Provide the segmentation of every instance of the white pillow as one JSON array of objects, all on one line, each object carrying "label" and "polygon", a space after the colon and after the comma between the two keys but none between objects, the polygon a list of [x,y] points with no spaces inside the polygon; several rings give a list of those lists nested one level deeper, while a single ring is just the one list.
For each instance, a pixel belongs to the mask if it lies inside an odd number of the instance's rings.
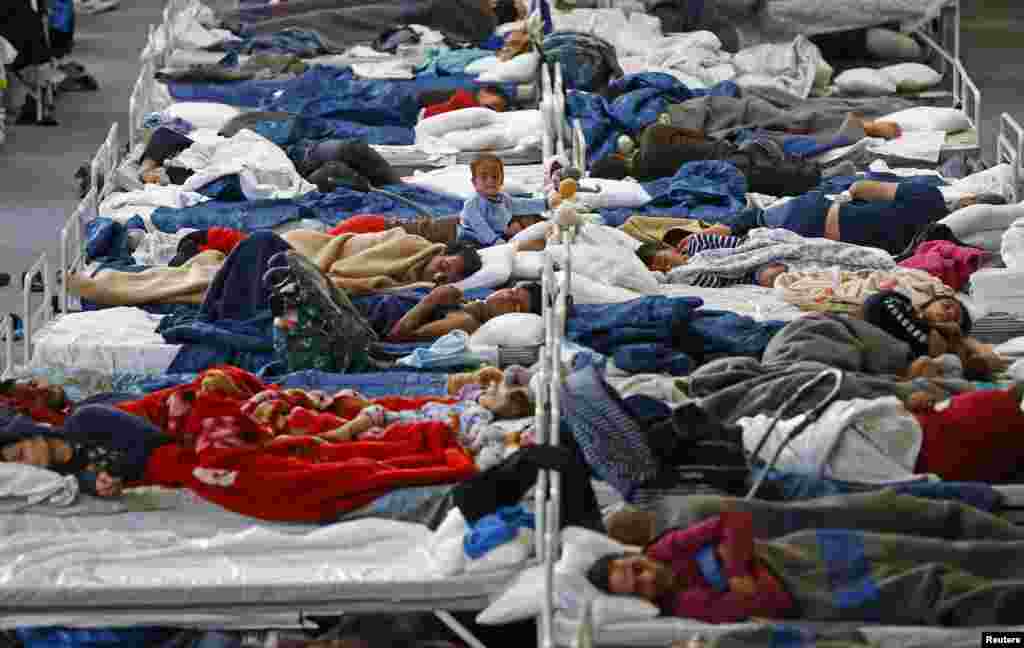
[{"label": "white pillow", "polygon": [[540,62],[539,54],[533,51],[520,54],[508,61],[500,61],[490,69],[482,74],[477,78],[477,82],[486,82],[527,83],[535,80]]},{"label": "white pillow", "polygon": [[919,92],[935,86],[941,81],[942,75],[930,67],[920,63],[901,63],[882,68],[881,71],[893,81],[898,91],[905,92]]},{"label": "white pillow", "polygon": [[[469,165],[453,165],[443,168],[428,172],[418,172],[414,175],[403,179],[405,183],[417,185],[436,192],[458,196],[464,199],[468,199],[477,194],[472,184],[472,179]],[[516,195],[531,195],[528,187],[522,184],[518,184],[513,180],[506,178],[504,192]]]},{"label": "white pillow", "polygon": [[542,276],[546,254],[542,251],[522,251],[515,254],[513,259],[512,274],[512,278],[526,280],[540,280]]},{"label": "white pillow", "polygon": [[508,282],[511,276],[515,253],[510,244],[502,244],[479,249],[482,265],[480,270],[453,285],[461,290],[465,291],[480,288],[495,288]]},{"label": "white pillow", "polygon": [[[591,600],[594,625],[599,628],[609,624],[650,619],[659,616],[660,612],[656,605],[637,597],[614,596],[601,592],[586,579],[585,572],[599,557],[612,553],[624,553],[628,548],[598,533],[570,526],[562,532],[563,554],[556,567],[556,606],[570,617],[579,618],[585,602]],[[505,592],[476,618],[477,622],[486,625],[503,624],[538,616],[544,597],[544,566],[537,566],[524,571]]]},{"label": "white pillow", "polygon": [[424,137],[440,137],[450,132],[482,128],[494,124],[497,119],[497,113],[487,108],[477,107],[470,107],[447,112],[429,117],[419,122],[415,128],[416,141],[420,142]]},{"label": "white pillow", "polygon": [[443,136],[444,142],[460,151],[466,152],[481,151],[499,151],[514,148],[518,141],[513,139],[506,130],[497,126],[450,132]]},{"label": "white pillow", "polygon": [[970,128],[970,122],[960,109],[924,106],[919,106],[891,114],[878,120],[881,121],[896,122],[904,131],[933,131],[954,132],[962,131]]},{"label": "white pillow", "polygon": [[[571,293],[575,303],[584,304],[605,304],[622,303],[643,297],[643,294],[624,288],[608,285],[574,272],[571,281]],[[564,272],[556,272],[556,279],[561,282]]]},{"label": "white pillow", "polygon": [[[572,246],[572,265],[574,274],[578,273],[611,286],[616,286],[651,295],[658,290],[659,283],[655,275],[651,273],[633,251],[617,246],[596,246],[583,244]],[[548,246],[548,252],[552,254],[555,262],[564,267],[566,260],[564,245]]]},{"label": "white pillow", "polygon": [[476,75],[493,69],[499,62],[496,56],[491,55],[476,60],[467,65],[464,69],[465,75]]},{"label": "white pillow", "polygon": [[577,194],[577,200],[590,209],[613,208],[630,208],[641,207],[650,202],[652,198],[642,185],[636,182],[618,180],[596,179],[587,178],[580,183],[583,188],[600,188],[600,192],[594,193],[584,191]]},{"label": "white pillow", "polygon": [[887,75],[882,73],[878,70],[867,68],[854,68],[846,71],[837,76],[835,80],[836,85],[844,95],[884,96],[896,93],[898,85]]},{"label": "white pillow", "polygon": [[197,129],[211,129],[217,132],[232,119],[238,116],[241,112],[238,108],[219,103],[205,102],[183,102],[173,104],[163,111],[164,116],[170,118],[180,118],[190,123]]},{"label": "white pillow", "polygon": [[510,346],[532,346],[539,345],[543,342],[544,334],[544,327],[543,318],[539,315],[531,313],[509,313],[492,319],[485,323],[471,336],[469,346],[474,348],[485,347]]}]

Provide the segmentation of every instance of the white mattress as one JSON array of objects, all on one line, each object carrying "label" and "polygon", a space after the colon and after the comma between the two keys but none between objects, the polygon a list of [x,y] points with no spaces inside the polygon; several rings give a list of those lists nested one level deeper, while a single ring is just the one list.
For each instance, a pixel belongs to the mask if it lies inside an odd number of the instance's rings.
[{"label": "white mattress", "polygon": [[[426,546],[433,534],[423,525],[370,519],[339,523],[314,529],[242,521],[225,516],[226,530],[206,527],[222,518],[217,511],[184,512],[195,524],[188,530],[178,531],[179,512],[149,513],[102,517],[111,523],[106,529],[71,526],[45,532],[45,522],[29,531],[5,536],[0,553],[0,627],[31,623],[57,624],[86,619],[131,619],[133,623],[163,623],[175,625],[223,615],[333,612],[362,610],[431,609],[483,609],[489,595],[501,592],[518,569],[447,577]],[[202,532],[190,538],[189,530]]]},{"label": "white mattress", "polygon": [[[675,641],[689,641],[696,633],[708,640],[737,630],[759,627],[755,624],[724,624],[714,625],[687,619],[660,617],[644,621],[612,624],[594,631],[594,645],[643,647],[648,646],[665,647]],[[862,632],[875,648],[945,648],[974,647],[978,645],[982,630],[1021,631],[1024,626],[992,628],[950,628],[895,626],[865,626],[847,625]],[[573,620],[558,616],[555,621],[555,635],[557,646],[573,646],[578,624]],[[815,627],[812,623],[787,621],[785,625],[793,627]],[[769,648],[768,642],[747,644],[752,648]],[[841,624],[829,622],[827,629],[838,629]],[[827,624],[816,624],[821,628]]]},{"label": "white mattress", "polygon": [[125,372],[144,374],[162,374],[168,369],[181,346],[165,343],[164,338],[156,330],[162,316],[152,315],[135,307],[118,307],[64,315],[48,323],[33,335],[34,351],[31,366],[64,369],[84,369],[106,374]]}]

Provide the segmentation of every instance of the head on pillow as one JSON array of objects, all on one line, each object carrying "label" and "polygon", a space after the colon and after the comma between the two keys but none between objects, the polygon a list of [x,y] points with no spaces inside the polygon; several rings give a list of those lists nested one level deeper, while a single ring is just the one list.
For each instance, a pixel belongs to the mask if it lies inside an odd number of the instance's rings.
[{"label": "head on pillow", "polygon": [[668,246],[652,242],[648,242],[641,245],[636,251],[637,255],[650,271],[668,272],[675,268],[686,264],[688,260],[687,256]]},{"label": "head on pillow", "polygon": [[512,97],[501,86],[492,84],[484,86],[477,91],[476,99],[480,106],[498,112],[507,112],[513,105]]},{"label": "head on pillow", "polygon": [[[540,314],[539,310],[532,310],[540,305],[539,284],[522,284],[515,287],[497,290],[491,293],[485,300],[486,304],[490,307],[493,317],[511,313],[529,313]],[[536,286],[536,291],[532,286]]]},{"label": "head on pillow", "polygon": [[479,404],[492,412],[499,418],[518,418],[529,416],[533,411],[529,388],[510,386],[503,382],[494,382],[479,397]]},{"label": "head on pillow", "polygon": [[489,154],[483,154],[474,159],[470,166],[472,182],[475,190],[481,195],[488,198],[494,198],[503,191],[504,181],[504,165],[499,157]]},{"label": "head on pillow", "polygon": [[973,324],[970,314],[959,300],[951,296],[940,296],[925,302],[919,309],[923,318],[931,324],[954,323],[959,324],[961,332],[965,335],[969,334]]},{"label": "head on pillow", "polygon": [[424,271],[424,276],[429,278],[438,284],[445,284],[457,282],[479,271],[483,265],[480,255],[474,247],[465,243],[456,243],[448,246],[444,253],[436,255],[427,264]]},{"label": "head on pillow", "polygon": [[587,570],[586,577],[599,590],[615,595],[627,595],[638,596],[655,604],[674,588],[674,576],[669,565],[637,553],[608,554],[600,558]]}]

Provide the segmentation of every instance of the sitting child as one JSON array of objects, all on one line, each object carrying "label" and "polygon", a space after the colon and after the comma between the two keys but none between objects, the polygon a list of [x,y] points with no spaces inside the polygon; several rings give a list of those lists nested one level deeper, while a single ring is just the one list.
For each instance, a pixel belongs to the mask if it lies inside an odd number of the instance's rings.
[{"label": "sitting child", "polygon": [[[865,621],[903,625],[967,626],[1008,623],[1018,618],[1021,596],[1019,542],[984,542],[984,559],[970,553],[975,543],[950,542],[936,539],[835,529],[809,529],[771,540],[754,539],[753,516],[748,512],[725,512],[689,527],[667,530],[641,553],[608,554],[597,560],[587,572],[587,579],[600,589],[611,594],[638,596],[660,605],[666,614],[713,623],[731,623],[760,618],[781,619],[798,617],[808,621]],[[823,552],[823,548],[858,546],[857,568],[851,569],[844,552]],[[929,592],[923,596],[908,594]]]},{"label": "sitting child", "polygon": [[514,217],[538,215],[559,204],[561,198],[555,193],[550,193],[548,199],[533,199],[513,198],[504,192],[504,163],[494,155],[485,154],[476,158],[471,165],[472,181],[477,195],[465,201],[458,228],[458,240],[469,242],[482,246],[489,246],[505,242],[521,230],[521,226],[513,227]]},{"label": "sitting child", "polygon": [[968,337],[973,323],[969,312],[956,298],[949,296],[936,297],[916,308],[908,297],[895,291],[883,291],[866,298],[863,308],[863,319],[908,344],[911,349],[909,376],[914,377],[937,377],[946,373],[936,358],[948,354],[958,356],[966,378],[985,379],[1008,365],[1007,361],[994,353],[991,347]]},{"label": "sitting child", "polygon": [[171,442],[171,438],[145,419],[103,405],[85,405],[75,410],[65,421],[61,428],[39,423],[23,416],[14,417],[0,432],[0,450],[2,461],[27,464],[76,477],[84,492],[102,497],[115,497],[121,494],[124,484],[141,480],[146,472],[147,462],[155,449]]},{"label": "sitting child", "polygon": [[[679,230],[672,229],[667,232],[662,245],[655,243],[645,243],[635,252],[650,270],[666,273],[679,266],[686,264],[692,256],[707,250],[739,247],[745,238],[726,234],[727,229],[721,230],[714,226],[700,233],[688,234],[684,238],[678,239]],[[772,288],[777,277],[789,269],[784,264],[772,263],[741,277],[729,277],[706,273],[698,275],[690,284],[701,287],[712,288],[721,288],[742,284],[749,284]]]}]

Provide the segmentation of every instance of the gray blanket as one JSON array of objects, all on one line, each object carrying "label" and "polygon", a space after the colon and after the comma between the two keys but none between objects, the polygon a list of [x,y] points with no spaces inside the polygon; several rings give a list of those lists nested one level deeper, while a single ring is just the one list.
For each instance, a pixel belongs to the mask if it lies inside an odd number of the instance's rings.
[{"label": "gray blanket", "polygon": [[692,99],[669,107],[668,112],[672,125],[701,131],[715,139],[725,137],[741,129],[764,129],[776,131],[798,128],[809,130],[822,143],[829,143],[850,112],[859,112],[872,119],[915,106],[910,101],[896,97],[855,99],[845,98],[813,98],[797,103],[777,105],[758,97],[737,98],[720,96],[709,96]]},{"label": "gray blanket", "polygon": [[458,40],[480,42],[488,38],[496,27],[496,18],[487,0],[414,0],[399,2],[368,2],[364,0],[291,0],[273,7],[273,17],[255,17],[252,12],[231,11],[222,13],[220,17],[225,26],[235,31],[245,28],[249,34],[271,34],[285,29],[294,28],[317,32],[329,47],[341,50],[354,45],[369,43],[386,31],[402,25],[417,24],[433,28]]},{"label": "gray blanket", "polygon": [[748,511],[753,515],[755,537],[766,539],[775,538],[800,531],[819,528],[856,528],[863,531],[912,535],[950,540],[971,540],[975,539],[1024,541],[1024,527],[1017,526],[999,517],[957,502],[932,500],[897,494],[891,491],[879,491],[869,493],[835,496],[792,502],[773,502],[709,495],[671,496],[659,499],[654,511],[657,531],[690,526],[726,511]]},{"label": "gray blanket", "polygon": [[[710,362],[697,369],[689,378],[690,393],[706,411],[724,421],[734,422],[743,417],[774,413],[792,394],[824,369],[835,367],[846,372],[838,398],[844,400],[858,398],[868,399],[894,395],[904,399],[922,387],[919,383],[899,380],[895,376],[906,369],[910,355],[908,346],[880,329],[860,320],[843,316],[810,315],[790,322],[774,336],[767,346],[761,362],[748,358],[726,358]],[[786,416],[793,416],[811,409],[823,399],[833,387],[831,381],[820,381]],[[967,390],[970,386],[964,381],[932,381],[951,395]]]}]

